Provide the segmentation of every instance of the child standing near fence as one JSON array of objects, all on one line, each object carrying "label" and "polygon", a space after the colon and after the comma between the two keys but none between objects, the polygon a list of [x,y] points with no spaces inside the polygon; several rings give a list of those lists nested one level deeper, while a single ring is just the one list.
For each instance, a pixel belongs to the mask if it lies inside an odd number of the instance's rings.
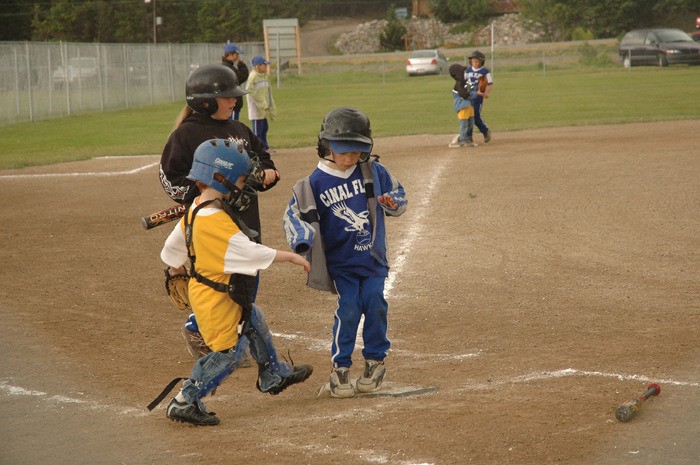
[{"label": "child standing near fence", "polygon": [[267,139],[267,135],[269,127],[269,121],[275,120],[276,114],[276,107],[272,95],[270,83],[268,76],[268,66],[271,63],[261,56],[255,56],[252,61],[253,69],[248,78],[246,85],[248,108],[248,114],[254,134],[264,143],[266,149],[269,149],[269,144]]}]

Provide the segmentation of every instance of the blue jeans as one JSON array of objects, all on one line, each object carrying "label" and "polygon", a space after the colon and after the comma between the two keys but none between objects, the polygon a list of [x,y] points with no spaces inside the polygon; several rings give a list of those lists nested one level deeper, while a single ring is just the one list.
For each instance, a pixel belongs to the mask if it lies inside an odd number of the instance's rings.
[{"label": "blue jeans", "polygon": [[[489,130],[481,114],[481,112],[483,105],[483,97],[479,96],[472,100],[472,104],[474,108],[474,124],[479,130],[482,134],[486,134]],[[468,137],[472,139],[473,133],[473,125],[472,129],[468,131]]]},{"label": "blue jeans", "polygon": [[383,295],[384,289],[385,277],[370,277],[348,276],[337,276],[334,281],[338,296],[338,307],[334,315],[332,351],[331,361],[334,367],[350,367],[352,363],[352,353],[355,347],[357,331],[361,317],[365,318],[362,335],[364,344],[362,354],[365,359],[383,361],[386,356],[391,344],[387,337],[388,315],[388,305]]},{"label": "blue jeans", "polygon": [[272,337],[263,313],[257,306],[253,305],[250,324],[259,336],[239,339],[239,343],[230,350],[223,352],[212,352],[201,358],[194,364],[190,378],[183,383],[182,393],[188,403],[194,403],[199,401],[218,386],[236,370],[246,355],[246,351],[242,347],[244,339],[250,343],[250,353],[259,366],[259,382],[261,391],[266,391],[280,383],[282,377],[289,376],[292,372],[292,368],[287,362],[280,362],[277,353]]},{"label": "blue jeans", "polygon": [[459,142],[467,142],[472,136],[468,134],[474,133],[473,132],[474,123],[474,119],[475,118],[471,117],[467,119],[459,119]]}]

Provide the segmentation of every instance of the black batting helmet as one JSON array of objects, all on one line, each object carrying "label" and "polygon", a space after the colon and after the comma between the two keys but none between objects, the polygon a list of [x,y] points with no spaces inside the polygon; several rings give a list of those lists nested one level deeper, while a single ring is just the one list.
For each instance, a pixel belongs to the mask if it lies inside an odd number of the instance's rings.
[{"label": "black batting helmet", "polygon": [[472,52],[472,53],[469,57],[470,61],[472,58],[476,58],[479,59],[482,65],[485,63],[486,57],[481,51],[477,50],[476,50]]},{"label": "black batting helmet", "polygon": [[213,64],[200,66],[191,72],[187,79],[186,86],[186,100],[189,107],[196,112],[208,115],[211,115],[218,110],[217,97],[227,98],[234,97],[240,97],[248,93],[244,89],[239,86],[238,78],[233,70],[226,66],[221,64]]},{"label": "black batting helmet", "polygon": [[328,142],[333,141],[351,143],[366,148],[361,152],[368,154],[362,157],[365,161],[371,151],[373,143],[371,127],[369,118],[362,112],[354,108],[344,107],[340,107],[330,111],[324,118],[318,137],[318,153],[319,157],[324,158],[328,153]]}]

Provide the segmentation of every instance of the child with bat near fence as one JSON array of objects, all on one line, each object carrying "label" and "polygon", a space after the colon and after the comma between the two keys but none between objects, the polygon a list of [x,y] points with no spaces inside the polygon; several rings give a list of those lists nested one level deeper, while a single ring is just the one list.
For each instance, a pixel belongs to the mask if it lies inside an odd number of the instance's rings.
[{"label": "child with bat near fence", "polygon": [[[379,391],[386,372],[384,361],[391,344],[387,336],[388,305],[384,297],[384,287],[389,268],[386,249],[385,216],[399,216],[406,210],[407,200],[403,187],[378,160],[377,156],[370,156],[373,144],[369,119],[357,109],[342,107],[330,111],[324,119],[318,138],[318,155],[321,159],[311,175],[300,181],[293,187],[293,196],[284,215],[284,230],[291,249],[298,253],[307,253],[311,264],[307,285],[315,289],[337,293],[338,301],[334,316],[331,355],[332,368],[328,384],[331,396],[343,398],[353,397],[355,392],[366,393]],[[361,376],[353,386],[349,373],[359,325],[363,315],[364,369]]]},{"label": "child with bat near fence", "polygon": [[173,269],[184,273],[186,263],[190,265],[187,297],[196,317],[202,337],[211,352],[197,360],[188,378],[176,378],[148,407],[150,411],[167,395],[177,382],[184,380],[181,390],[170,402],[165,415],[172,420],[205,426],[219,424],[220,420],[213,412],[207,412],[202,399],[214,390],[239,367],[245,354],[239,343],[244,335],[249,341],[251,354],[258,366],[257,388],[263,393],[278,394],[291,385],[302,382],[310,376],[313,370],[309,365],[291,366],[288,374],[284,375],[275,366],[280,365],[273,340],[261,310],[253,302],[256,273],[261,269],[266,269],[274,262],[289,262],[310,271],[310,264],[301,256],[291,252],[272,249],[254,241],[255,232],[247,228],[240,220],[240,207],[247,203],[246,181],[251,171],[252,163],[245,149],[237,142],[221,139],[214,139],[204,142],[196,149],[192,166],[187,177],[195,183],[200,192],[167,239],[161,253],[161,259]]}]

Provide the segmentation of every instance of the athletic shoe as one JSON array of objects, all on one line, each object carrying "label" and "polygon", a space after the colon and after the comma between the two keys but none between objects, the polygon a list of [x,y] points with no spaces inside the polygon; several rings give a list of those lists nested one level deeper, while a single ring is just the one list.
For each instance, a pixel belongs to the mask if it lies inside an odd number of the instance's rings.
[{"label": "athletic shoe", "polygon": [[455,148],[463,146],[463,143],[458,141],[459,142],[452,142],[447,146],[450,148]]},{"label": "athletic shoe", "polygon": [[382,383],[386,372],[384,362],[382,361],[366,360],[363,376],[357,380],[356,385],[357,391],[363,393],[369,393],[378,391]]},{"label": "athletic shoe", "polygon": [[488,131],[484,134],[484,142],[487,143],[491,140],[491,133],[492,132]]},{"label": "athletic shoe", "polygon": [[449,146],[451,147],[454,144],[458,144],[459,140],[459,134],[457,134],[451,141]]},{"label": "athletic shoe", "polygon": [[186,347],[188,351],[195,360],[197,360],[211,352],[211,350],[205,343],[201,334],[201,333],[188,330],[184,325],[182,328],[182,334],[184,339],[186,343]]},{"label": "athletic shoe", "polygon": [[172,420],[179,422],[184,422],[192,424],[196,426],[214,426],[220,424],[220,419],[212,412],[203,412],[199,407],[197,403],[192,404],[182,403],[173,398],[167,407],[166,412],[166,416]]},{"label": "athletic shoe", "polygon": [[310,377],[313,371],[313,367],[309,365],[300,365],[298,366],[293,366],[293,371],[289,376],[283,377],[279,385],[275,386],[264,392],[266,392],[272,395],[277,395],[291,385],[303,382]]},{"label": "athletic shoe", "polygon": [[349,369],[346,367],[342,367],[333,370],[330,375],[330,379],[329,381],[331,396],[337,398],[349,398],[354,396],[355,390],[349,379]]},{"label": "athletic shoe", "polygon": [[450,148],[465,147],[477,147],[478,145],[472,141],[463,142],[461,141],[453,145],[452,142],[449,146]]}]

